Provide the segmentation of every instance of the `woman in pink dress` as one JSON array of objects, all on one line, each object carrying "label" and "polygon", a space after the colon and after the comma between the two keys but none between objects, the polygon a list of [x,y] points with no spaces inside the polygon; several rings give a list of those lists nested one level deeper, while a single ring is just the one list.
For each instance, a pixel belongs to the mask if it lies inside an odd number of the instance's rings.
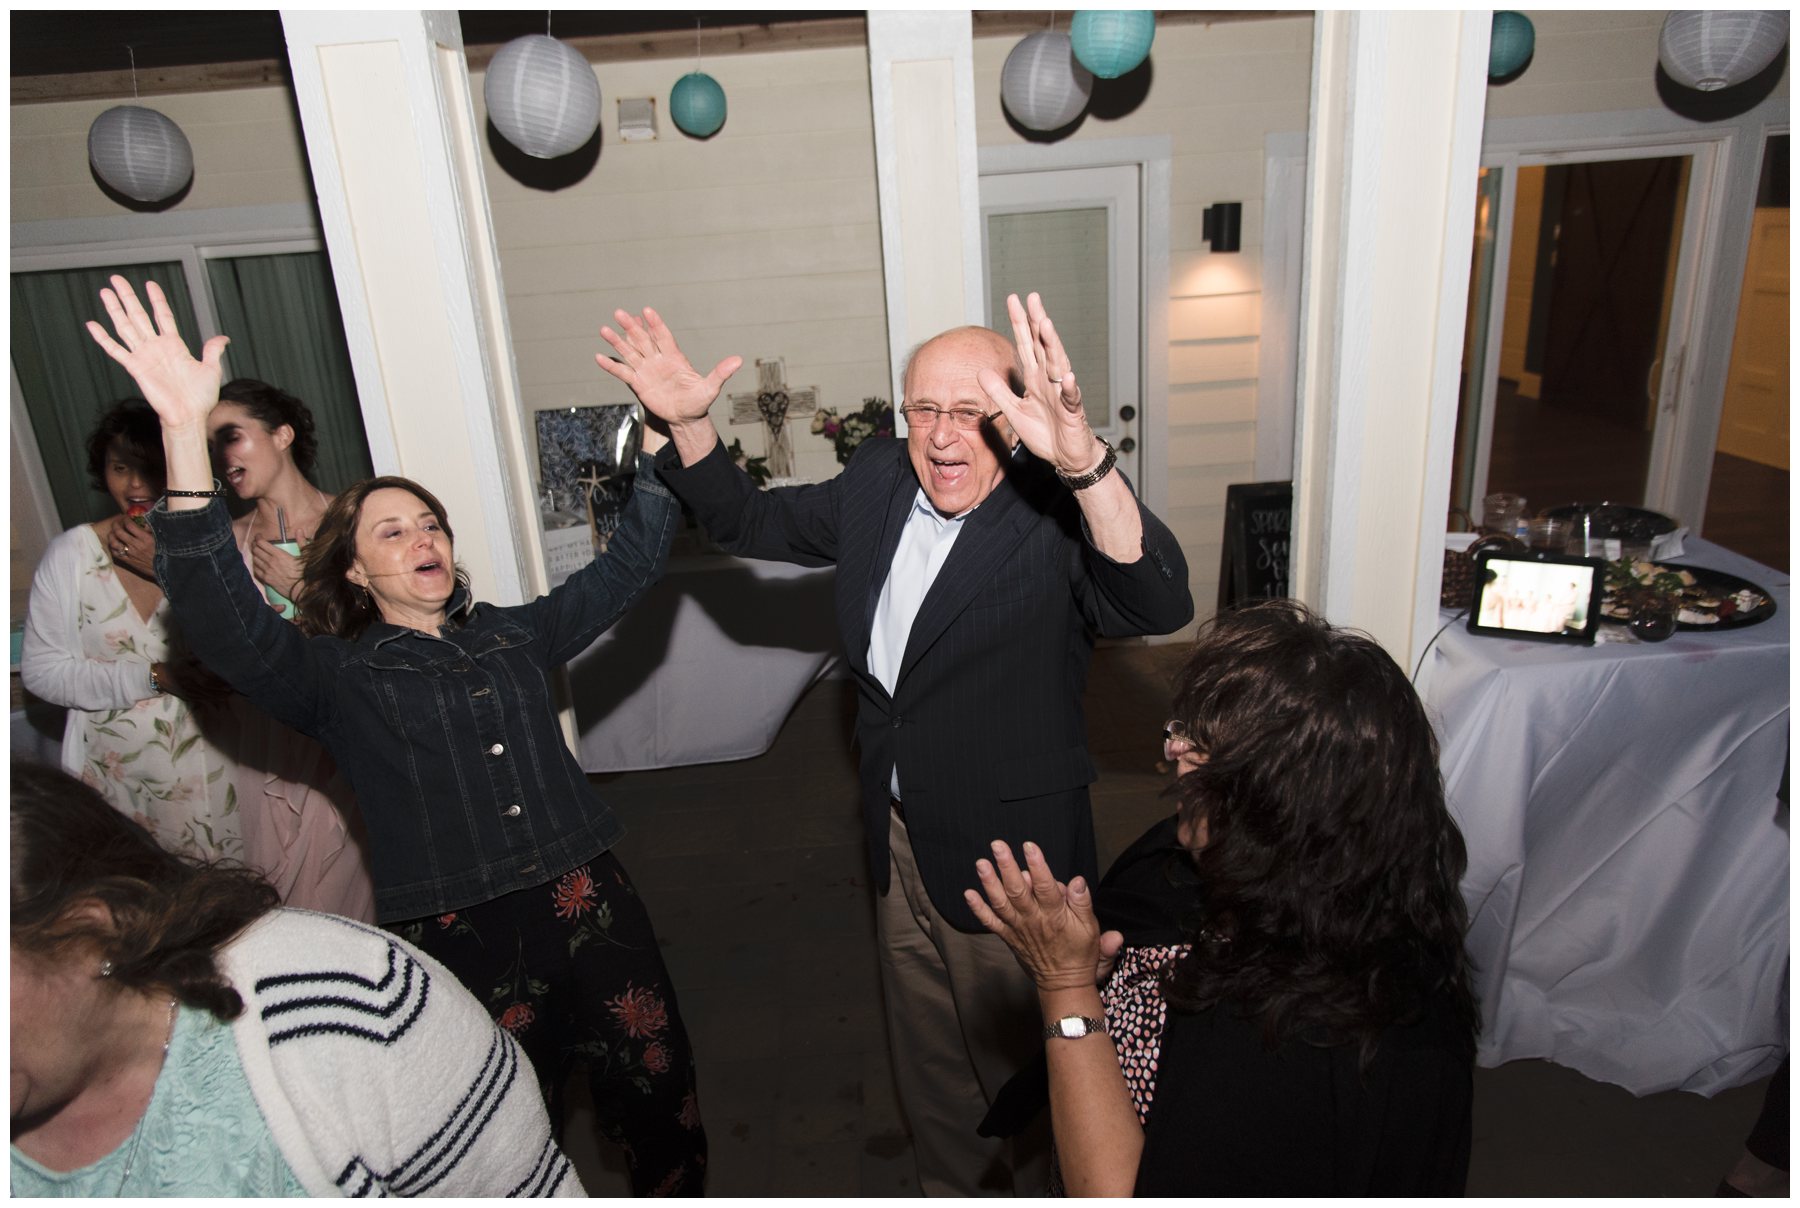
[{"label": "woman in pink dress", "polygon": [[[350,788],[323,747],[237,697],[241,736],[238,788],[246,862],[262,870],[280,892],[284,904],[374,921],[373,891],[364,853],[366,834]],[[300,559],[275,544],[282,540],[308,542],[331,499],[307,478],[317,449],[312,415],[299,399],[264,382],[241,377],[226,384],[208,423],[214,458],[220,476],[238,497],[255,505],[232,525],[237,545],[255,582],[283,599],[270,603],[290,615],[300,576]]]}]

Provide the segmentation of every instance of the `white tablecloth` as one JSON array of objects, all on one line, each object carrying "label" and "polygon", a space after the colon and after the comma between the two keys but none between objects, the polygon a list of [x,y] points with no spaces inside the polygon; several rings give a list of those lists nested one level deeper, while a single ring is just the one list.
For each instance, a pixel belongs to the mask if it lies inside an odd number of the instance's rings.
[{"label": "white tablecloth", "polygon": [[1470,863],[1462,888],[1472,917],[1469,941],[1483,1021],[1481,1064],[1542,1057],[1641,1094],[1676,1088],[1710,1094],[1774,1071],[1787,1037],[1788,849],[1786,810],[1777,800],[1788,755],[1788,576],[1692,538],[1681,561],[1742,576],[1768,589],[1779,607],[1774,619],[1738,630],[1678,634],[1662,644],[1568,646],[1470,635],[1460,619],[1436,641],[1420,673],[1419,688],[1438,728],[1450,806],[1468,843]]},{"label": "white tablecloth", "polygon": [[834,570],[713,556],[679,562],[610,630],[568,666],[579,731],[577,755],[588,772],[614,772],[748,758],[768,751],[791,709],[808,686],[838,665],[840,648],[833,602]]}]

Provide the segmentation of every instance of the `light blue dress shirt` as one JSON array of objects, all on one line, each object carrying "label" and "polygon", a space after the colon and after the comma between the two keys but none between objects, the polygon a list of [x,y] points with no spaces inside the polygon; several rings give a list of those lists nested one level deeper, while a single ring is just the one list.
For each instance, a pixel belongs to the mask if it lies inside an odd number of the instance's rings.
[{"label": "light blue dress shirt", "polygon": [[[963,524],[974,509],[949,519],[938,512],[920,487],[902,534],[874,613],[867,656],[870,671],[892,697],[913,623],[928,591],[948,557]],[[895,798],[901,797],[897,765],[890,777],[890,790]]]}]

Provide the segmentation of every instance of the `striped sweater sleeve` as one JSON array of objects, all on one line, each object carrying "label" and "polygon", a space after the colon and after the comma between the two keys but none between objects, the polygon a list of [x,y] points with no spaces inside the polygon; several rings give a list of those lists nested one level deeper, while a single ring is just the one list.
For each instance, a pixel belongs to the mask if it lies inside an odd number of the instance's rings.
[{"label": "striped sweater sleeve", "polygon": [[290,1166],[310,1194],[330,1196],[582,1196],[586,1194],[566,1156],[553,1141],[535,1073],[517,1046],[448,970],[390,933],[342,918],[299,910],[279,910],[258,921],[221,953],[222,964],[247,1005],[234,1027],[238,1050],[259,1107]]}]

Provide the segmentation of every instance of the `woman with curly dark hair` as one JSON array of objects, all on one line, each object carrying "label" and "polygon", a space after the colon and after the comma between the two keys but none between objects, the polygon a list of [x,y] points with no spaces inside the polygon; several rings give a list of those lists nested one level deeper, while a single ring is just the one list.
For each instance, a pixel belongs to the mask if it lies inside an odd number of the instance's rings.
[{"label": "woman with curly dark hair", "polygon": [[1457,885],[1467,863],[1463,841],[1445,806],[1434,735],[1402,669],[1369,637],[1327,625],[1294,602],[1277,601],[1217,616],[1203,631],[1179,678],[1164,756],[1176,765],[1178,811],[1132,844],[1094,890],[1077,878],[1065,887],[1028,844],[1022,869],[1003,843],[976,870],[983,891],[967,897],[984,924],[1008,942],[1037,983],[1046,1023],[1048,1092],[1061,1175],[1072,1194],[1460,1195],[1467,1172],[1476,1014],[1462,942],[1468,916]]},{"label": "woman with curly dark hair", "polygon": [[79,524],[53,539],[33,574],[21,654],[20,675],[27,690],[67,711],[61,751],[63,765],[171,849],[210,859],[244,855],[236,793],[235,741],[223,703],[230,690],[192,659],[150,564],[152,540],[142,517],[163,493],[165,474],[159,421],[152,407],[140,397],[117,401],[100,415],[86,442],[90,482],[112,499],[117,514],[94,524]]},{"label": "woman with curly dark hair", "polygon": [[390,935],[340,917],[277,909],[277,892],[248,869],[176,857],[77,780],[47,768],[14,762],[11,780],[11,1189],[13,1196],[334,1196],[354,1194],[581,1195],[582,1187],[549,1133],[548,1119],[513,1042],[439,964]]}]

